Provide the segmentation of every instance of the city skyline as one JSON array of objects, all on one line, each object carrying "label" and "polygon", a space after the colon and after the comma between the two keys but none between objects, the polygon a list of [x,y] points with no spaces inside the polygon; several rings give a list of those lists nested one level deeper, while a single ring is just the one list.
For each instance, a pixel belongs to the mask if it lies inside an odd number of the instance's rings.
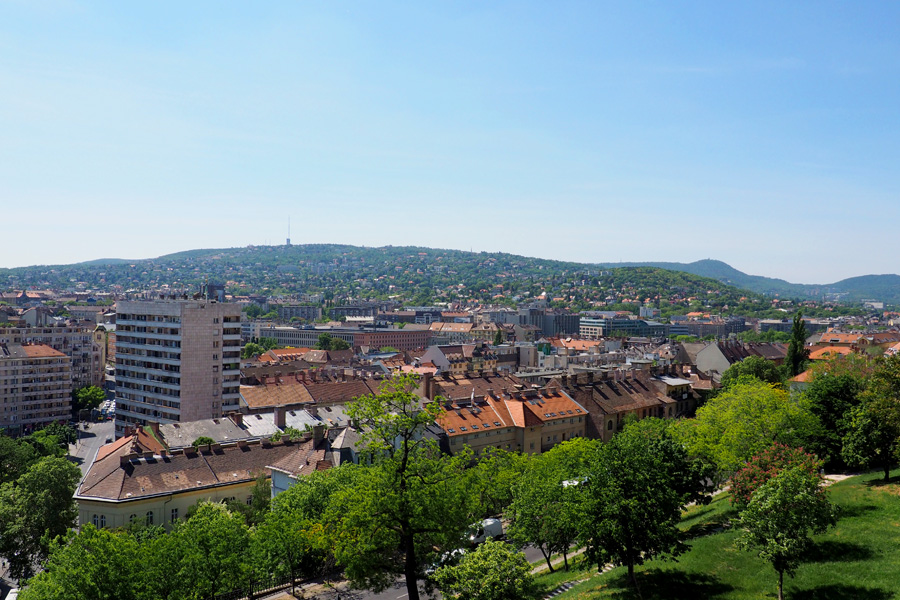
[{"label": "city skyline", "polygon": [[898,45],[891,30],[900,7],[825,3],[810,7],[757,2],[746,6],[588,3],[423,6],[395,3],[373,6],[272,4],[263,9],[201,4],[118,5],[57,2],[48,4],[0,3],[0,85],[0,190],[9,227],[0,267],[63,264],[106,258],[143,259],[185,250],[284,243],[289,216],[294,244],[412,245],[517,254],[588,263],[719,259],[746,273],[819,284],[871,273],[897,273],[896,260],[863,240],[890,239],[898,180]]}]

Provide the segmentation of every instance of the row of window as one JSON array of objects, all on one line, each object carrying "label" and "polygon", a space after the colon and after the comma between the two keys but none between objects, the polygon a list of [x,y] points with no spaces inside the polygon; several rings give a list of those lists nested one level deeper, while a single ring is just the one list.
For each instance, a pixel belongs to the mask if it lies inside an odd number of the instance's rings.
[{"label": "row of window", "polygon": [[[92,523],[95,527],[102,528],[106,527],[107,520],[105,515],[101,515],[93,514],[92,519]],[[154,511],[146,511],[144,516],[143,523],[148,526],[154,525]],[[177,521],[179,517],[179,508],[172,508],[170,511],[170,522],[173,523]],[[129,518],[129,524],[139,523],[138,514],[131,514]],[[248,496],[245,503],[249,506],[252,502],[252,496]],[[236,497],[233,496],[225,501],[236,501]]]}]

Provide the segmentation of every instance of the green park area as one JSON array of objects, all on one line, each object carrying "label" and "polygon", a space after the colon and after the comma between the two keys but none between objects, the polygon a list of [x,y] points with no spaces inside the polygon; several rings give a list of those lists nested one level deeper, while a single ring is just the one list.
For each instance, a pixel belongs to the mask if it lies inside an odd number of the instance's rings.
[{"label": "green park area", "polygon": [[[608,598],[622,600],[694,600],[699,598],[719,600],[742,600],[777,597],[777,575],[771,564],[758,557],[755,552],[739,549],[736,544],[740,531],[732,525],[737,516],[728,493],[721,493],[707,506],[694,506],[685,511],[680,527],[689,536],[688,551],[673,560],[653,560],[635,569],[639,590],[632,585],[623,566],[598,574],[596,564],[588,564],[583,555],[575,559],[570,572],[543,573],[537,577],[538,586],[545,594],[567,581],[578,583],[557,597],[561,600]],[[784,597],[789,600],[884,600],[900,596],[900,472],[895,470],[889,483],[885,483],[881,471],[849,478],[828,487],[829,500],[839,508],[837,524],[825,533],[813,536],[813,546],[804,553],[794,578],[784,577]]]}]

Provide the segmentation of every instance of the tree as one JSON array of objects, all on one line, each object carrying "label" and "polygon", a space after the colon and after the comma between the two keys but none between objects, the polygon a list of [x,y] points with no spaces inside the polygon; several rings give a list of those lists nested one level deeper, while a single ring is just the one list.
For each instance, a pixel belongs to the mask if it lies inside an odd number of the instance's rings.
[{"label": "tree", "polygon": [[350,349],[350,345],[347,341],[340,338],[332,338],[331,343],[330,350],[335,351],[347,350]]},{"label": "tree", "polygon": [[782,371],[775,363],[760,356],[750,356],[743,360],[732,364],[722,375],[721,380],[722,388],[727,389],[745,377],[754,377],[760,381],[772,384],[778,384],[782,383]]},{"label": "tree", "polygon": [[805,369],[805,365],[809,358],[809,350],[806,346],[806,340],[808,333],[800,311],[798,311],[794,317],[792,326],[791,335],[786,357],[784,363],[787,369],[789,377],[793,377],[801,373]]},{"label": "tree", "polygon": [[67,600],[73,598],[88,600],[133,599],[143,597],[144,584],[141,569],[135,570],[134,566],[142,563],[141,549],[137,540],[126,532],[114,532],[104,529],[97,529],[86,523],[77,534],[73,529],[64,537],[51,542],[49,559],[42,572],[30,579],[18,596],[23,600]]},{"label": "tree", "polygon": [[250,504],[237,499],[230,501],[226,503],[227,508],[234,514],[239,514],[243,516],[247,525],[251,527],[257,526],[264,520],[270,509],[271,501],[271,481],[264,475],[259,475],[251,489]]},{"label": "tree", "polygon": [[66,459],[58,457],[44,457],[29,467],[27,471],[13,483],[5,483],[0,486],[0,554],[9,561],[11,575],[19,579],[31,577],[36,564],[46,559],[49,553],[51,540],[66,533],[69,528],[76,526],[77,508],[73,496],[81,474],[78,468]]},{"label": "tree", "polygon": [[865,387],[865,381],[848,374],[835,375],[827,371],[812,378],[804,392],[811,411],[819,420],[822,430],[810,446],[824,462],[829,470],[845,469],[846,464],[842,457],[843,441],[851,426],[851,411],[860,404],[860,396]]},{"label": "tree", "polygon": [[259,317],[262,313],[262,309],[259,305],[255,304],[249,304],[242,309],[247,315],[251,319],[255,319]]},{"label": "tree", "polygon": [[433,575],[444,597],[461,600],[522,600],[533,596],[536,588],[530,565],[522,554],[501,541],[487,540],[474,551],[463,556],[458,564],[440,567]]},{"label": "tree", "polygon": [[196,448],[202,445],[214,444],[216,442],[213,438],[206,436],[199,436],[191,443],[192,447]]},{"label": "tree", "polygon": [[253,534],[253,554],[257,563],[257,569],[262,571],[288,574],[294,579],[303,576],[317,576],[329,570],[334,564],[330,541],[325,534],[325,517],[331,497],[340,489],[351,488],[361,468],[351,464],[345,464],[339,467],[323,471],[316,471],[299,479],[297,483],[274,498],[271,510]]},{"label": "tree", "polygon": [[47,456],[61,457],[66,455],[68,451],[65,438],[61,438],[52,433],[53,429],[42,429],[20,439],[21,441],[32,446],[38,455],[42,457]]},{"label": "tree", "polygon": [[503,342],[503,331],[499,329],[495,332],[495,333],[493,341],[493,345],[498,346],[502,344]]},{"label": "tree", "polygon": [[258,339],[258,344],[266,351],[274,349],[278,347],[278,344],[276,339],[268,337],[262,337]]},{"label": "tree", "polygon": [[825,489],[821,485],[821,478],[816,474],[811,474],[802,467],[792,467],[782,472],[758,488],[736,522],[744,531],[737,541],[738,547],[749,550],[756,550],[759,556],[772,564],[778,575],[778,599],[783,600],[783,577],[785,573],[792,577],[800,563],[800,558],[811,543],[811,534],[823,532],[836,522],[836,508],[828,501]]},{"label": "tree", "polygon": [[740,511],[745,509],[749,503],[754,492],[761,486],[786,469],[796,467],[813,476],[817,475],[822,463],[813,455],[806,452],[801,448],[795,448],[777,443],[749,460],[747,465],[735,474],[731,480],[731,496],[732,504]]},{"label": "tree", "polygon": [[325,350],[327,351],[332,349],[332,343],[334,338],[330,334],[326,332],[319,335],[317,342],[314,347],[314,349]]},{"label": "tree", "polygon": [[73,410],[76,415],[82,410],[89,410],[98,408],[106,399],[106,393],[102,388],[95,386],[85,386],[73,392],[74,399]]},{"label": "tree", "polygon": [[442,410],[438,402],[424,403],[412,392],[419,386],[414,376],[401,376],[384,381],[378,394],[363,396],[348,407],[347,414],[361,424],[366,451],[360,459],[361,463],[370,462],[371,466],[360,471],[358,479],[351,488],[338,489],[332,496],[326,517],[336,559],[344,567],[346,575],[358,586],[380,590],[393,583],[398,574],[405,576],[409,600],[419,600],[417,580],[423,573],[423,564],[439,555],[440,549],[457,548],[465,530],[475,513],[465,486],[467,478],[464,470],[471,456],[464,452],[452,457],[442,453],[434,439],[426,435],[426,428],[433,427]]},{"label": "tree", "polygon": [[221,503],[201,502],[192,516],[188,519],[177,522],[171,533],[151,540],[148,559],[144,563],[144,568],[148,570],[147,579],[152,597],[166,600],[180,598],[198,600],[205,600],[218,593],[229,591],[248,576],[249,564],[244,561],[245,551],[250,542],[249,531],[241,516],[232,513]]},{"label": "tree", "polygon": [[242,359],[246,359],[261,355],[266,351],[262,346],[254,342],[250,342],[245,344],[242,350],[241,355]]},{"label": "tree", "polygon": [[664,421],[648,418],[630,424],[607,444],[600,445],[584,485],[584,499],[579,538],[587,545],[587,555],[601,567],[608,561],[627,566],[629,579],[638,588],[633,567],[658,556],[676,556],[686,549],[678,526],[682,510],[688,502],[708,502],[709,468],[701,462],[689,458],[682,444],[672,438]]},{"label": "tree", "polygon": [[9,437],[4,435],[0,435],[0,484],[8,482],[13,482],[26,472],[29,467],[41,457],[32,445]]},{"label": "tree", "polygon": [[895,354],[889,357],[876,360],[875,367],[867,388],[860,396],[861,404],[851,410],[848,429],[843,441],[842,456],[849,464],[864,466],[876,465],[883,469],[885,482],[889,480],[891,467],[900,453],[900,355]]},{"label": "tree", "polygon": [[568,570],[567,552],[579,534],[578,522],[581,506],[581,482],[585,473],[568,471],[557,450],[570,442],[552,448],[550,452],[533,457],[513,490],[513,501],[506,513],[511,520],[507,533],[509,539],[520,545],[530,544],[540,549],[550,571],[554,571],[550,558],[553,554],[562,553]]},{"label": "tree", "polygon": [[717,465],[720,475],[726,478],[741,468],[752,457],[777,442],[796,447],[803,446],[819,429],[818,421],[810,411],[804,398],[792,399],[787,392],[765,383],[745,380],[718,394],[697,411],[696,419],[678,423],[676,431],[686,444],[691,454]]},{"label": "tree", "polygon": [[476,464],[467,469],[469,495],[477,508],[480,517],[485,517],[502,514],[513,500],[513,489],[520,480],[525,470],[529,460],[528,455],[487,447],[479,456]]}]

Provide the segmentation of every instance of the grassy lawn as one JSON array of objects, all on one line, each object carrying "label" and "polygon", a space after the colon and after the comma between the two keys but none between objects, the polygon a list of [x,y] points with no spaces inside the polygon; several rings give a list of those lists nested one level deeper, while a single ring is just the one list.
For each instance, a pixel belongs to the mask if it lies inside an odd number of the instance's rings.
[{"label": "grassy lawn", "polygon": [[596,565],[591,564],[587,564],[583,555],[568,558],[570,567],[569,571],[565,571],[562,564],[555,568],[555,572],[551,573],[545,570],[536,575],[535,578],[539,592],[537,597],[541,598],[547,595],[565,583],[577,581],[590,577],[596,573]]},{"label": "grassy lawn", "polygon": [[[900,596],[900,472],[895,471],[889,484],[883,486],[879,472],[848,479],[829,487],[830,498],[842,511],[837,527],[815,538],[815,545],[805,558],[794,579],[785,578],[785,597],[792,600],[884,600]],[[735,516],[725,493],[708,506],[694,507],[685,512],[682,526],[689,536],[690,550],[675,561],[652,561],[637,569],[643,600],[696,600],[700,599],[745,600],[776,597],[777,575],[772,567],[752,553],[734,548],[737,532],[727,527],[728,520]],[[630,600],[640,598],[630,587],[624,567],[596,576],[557,597],[563,600],[603,598]]]}]

